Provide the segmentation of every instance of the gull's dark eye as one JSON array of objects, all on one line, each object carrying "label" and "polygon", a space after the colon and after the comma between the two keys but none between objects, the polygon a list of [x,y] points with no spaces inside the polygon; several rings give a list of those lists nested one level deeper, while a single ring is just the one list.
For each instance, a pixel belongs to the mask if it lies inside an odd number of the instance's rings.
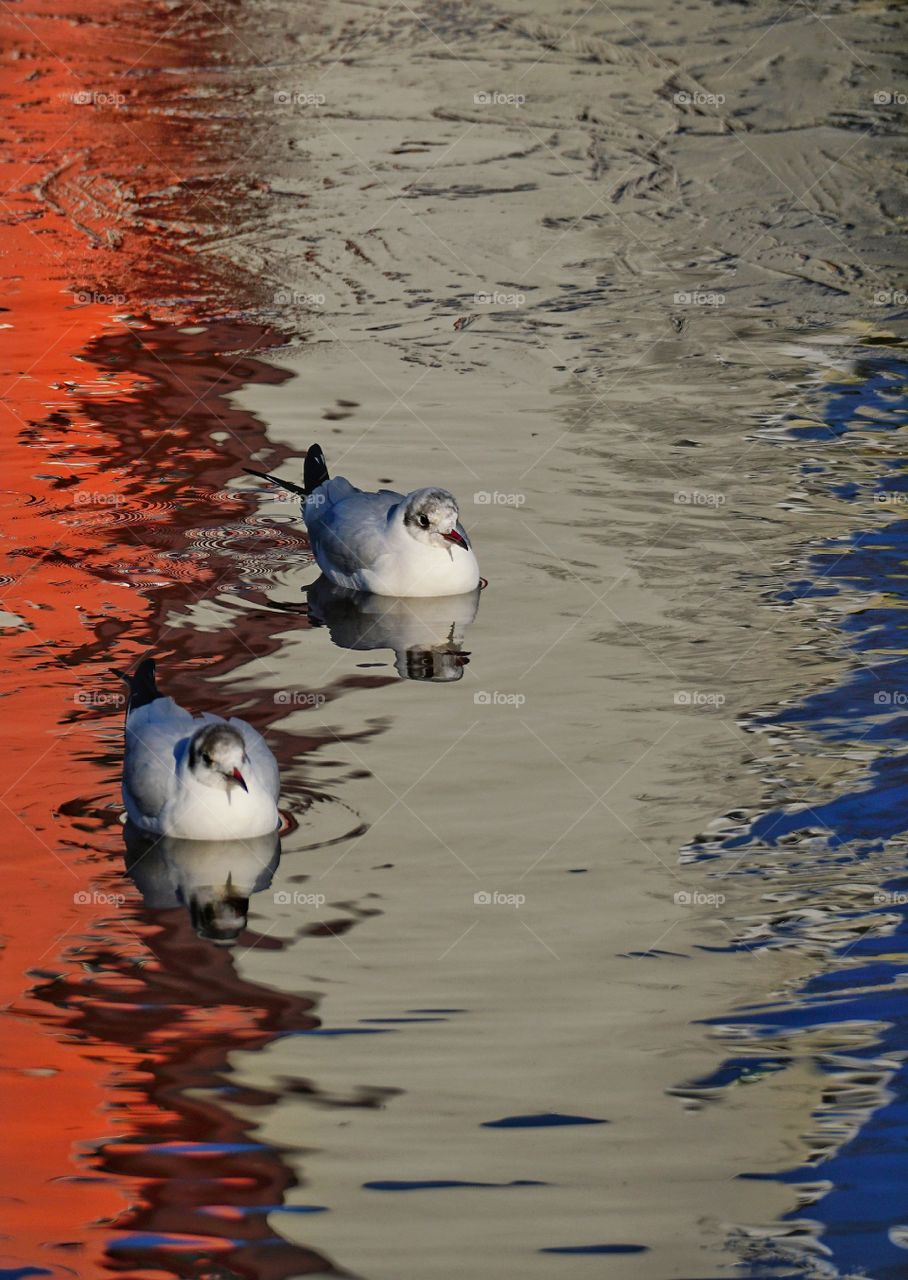
[{"label": "gull's dark eye", "polygon": [[205,765],[211,768],[212,762],[212,758],[207,752],[202,754],[202,759]]},{"label": "gull's dark eye", "polygon": [[425,529],[429,527],[429,519],[427,515],[423,514],[418,517],[418,521],[417,521],[421,528]]}]

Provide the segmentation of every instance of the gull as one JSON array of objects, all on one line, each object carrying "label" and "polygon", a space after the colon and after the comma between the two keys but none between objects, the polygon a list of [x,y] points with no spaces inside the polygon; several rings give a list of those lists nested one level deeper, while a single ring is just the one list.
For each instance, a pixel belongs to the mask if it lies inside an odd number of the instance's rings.
[{"label": "gull", "polygon": [[195,716],[157,690],[154,659],[146,658],[131,677],[118,672],[130,689],[126,720],[122,795],[128,817],[137,828],[155,834],[189,840],[227,840],[253,838],[275,831],[281,823],[278,811],[279,781],[277,762],[260,734],[246,722],[205,713]]},{"label": "gull", "polygon": [[479,567],[461,523],[456,499],[446,490],[435,487],[418,489],[404,495],[392,490],[361,491],[343,477],[330,478],[321,446],[313,444],[305,455],[303,487],[270,474],[245,468],[249,472],[301,496],[303,517],[315,559],[325,576],[337,587],[392,597],[433,597],[465,594],[479,585]]}]

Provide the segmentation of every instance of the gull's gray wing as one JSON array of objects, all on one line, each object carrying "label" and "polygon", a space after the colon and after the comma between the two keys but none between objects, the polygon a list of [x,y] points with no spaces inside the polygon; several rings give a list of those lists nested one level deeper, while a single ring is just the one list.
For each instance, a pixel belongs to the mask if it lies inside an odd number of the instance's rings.
[{"label": "gull's gray wing", "polygon": [[175,750],[198,726],[192,715],[168,697],[160,697],[129,713],[126,720],[123,777],[124,801],[131,817],[134,810],[147,817],[153,817],[160,813],[172,790],[175,768]]},{"label": "gull's gray wing", "polygon": [[307,518],[307,525],[313,550],[320,562],[325,558],[336,571],[352,577],[365,566],[371,565],[386,548],[385,541],[389,512],[400,503],[404,496],[387,489],[373,494],[354,490],[351,494]]}]

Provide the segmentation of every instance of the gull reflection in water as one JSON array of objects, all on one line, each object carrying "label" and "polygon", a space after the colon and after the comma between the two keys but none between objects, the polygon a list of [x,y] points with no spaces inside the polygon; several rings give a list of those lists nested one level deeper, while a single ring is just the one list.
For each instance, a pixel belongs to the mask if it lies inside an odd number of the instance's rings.
[{"label": "gull reflection in water", "polygon": [[476,618],[481,589],[459,596],[408,598],[385,597],[338,588],[322,576],[307,591],[309,617],[312,624],[327,626],[332,640],[338,647],[354,650],[392,649],[395,654],[395,667],[401,678],[425,681],[446,682],[460,680],[471,655],[463,647],[464,633]]},{"label": "gull reflection in water", "polygon": [[151,834],[127,823],[125,830],[125,869],[141,893],[146,906],[153,909],[187,908],[195,931],[200,937],[225,946],[231,946],[246,927],[250,896],[270,886],[281,855],[279,831],[255,838],[231,841],[188,840]]}]

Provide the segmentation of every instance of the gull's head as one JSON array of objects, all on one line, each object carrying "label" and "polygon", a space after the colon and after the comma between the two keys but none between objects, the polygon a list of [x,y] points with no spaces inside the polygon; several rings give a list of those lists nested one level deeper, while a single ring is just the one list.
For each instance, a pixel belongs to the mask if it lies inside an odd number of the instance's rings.
[{"label": "gull's head", "polygon": [[246,927],[250,899],[234,890],[228,877],[228,884],[218,889],[213,888],[196,890],[190,897],[189,908],[193,927],[198,936],[224,946],[231,946]]},{"label": "gull's head", "polygon": [[410,535],[418,541],[441,548],[450,548],[456,545],[469,550],[469,543],[457,527],[459,515],[458,507],[453,495],[443,489],[427,488],[414,491],[405,498],[403,513],[403,523]]},{"label": "gull's head", "polygon": [[202,784],[231,792],[235,788],[240,788],[244,792],[248,790],[242,770],[246,760],[245,745],[241,734],[230,725],[217,723],[203,726],[190,739],[188,754],[188,766],[195,779]]},{"label": "gull's head", "polygon": [[401,677],[405,679],[436,682],[451,682],[461,679],[471,656],[460,649],[459,645],[454,647],[417,646],[396,652],[395,667]]}]

